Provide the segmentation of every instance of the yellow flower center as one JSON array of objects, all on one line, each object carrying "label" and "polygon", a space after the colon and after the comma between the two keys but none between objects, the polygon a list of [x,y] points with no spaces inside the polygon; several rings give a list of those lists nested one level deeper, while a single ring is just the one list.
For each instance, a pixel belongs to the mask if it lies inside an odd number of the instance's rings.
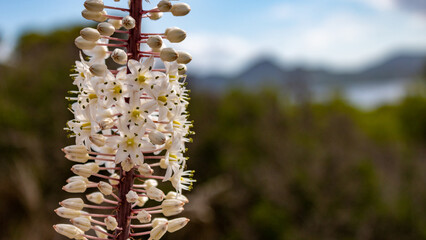
[{"label": "yellow flower center", "polygon": [[160,96],[159,95],[158,100],[164,103],[167,101],[167,97],[163,96]]},{"label": "yellow flower center", "polygon": [[147,79],[144,75],[139,75],[138,78],[138,82],[140,83],[144,83]]},{"label": "yellow flower center", "polygon": [[136,110],[133,110],[131,114],[133,118],[137,118],[140,117],[141,112],[140,111],[135,109]]},{"label": "yellow flower center", "polygon": [[133,146],[135,143],[134,138],[128,138],[126,142],[128,146]]},{"label": "yellow flower center", "polygon": [[96,99],[97,97],[97,95],[93,93],[92,93],[90,94],[89,94],[88,98],[92,100],[92,99]]},{"label": "yellow flower center", "polygon": [[117,94],[121,93],[121,87],[119,86],[115,86],[113,89],[113,93]]}]

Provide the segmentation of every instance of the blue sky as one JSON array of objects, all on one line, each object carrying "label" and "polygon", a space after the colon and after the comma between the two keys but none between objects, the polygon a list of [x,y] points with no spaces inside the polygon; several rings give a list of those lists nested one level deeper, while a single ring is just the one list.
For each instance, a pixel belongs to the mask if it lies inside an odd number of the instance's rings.
[{"label": "blue sky", "polygon": [[[175,46],[192,53],[194,59],[190,67],[204,73],[232,73],[240,70],[248,64],[264,56],[274,57],[280,63],[292,66],[302,64],[314,67],[324,67],[345,70],[364,67],[377,60],[401,51],[426,53],[426,15],[421,6],[412,9],[413,3],[425,0],[270,0],[266,1],[244,0],[217,0],[211,1],[187,0],[193,10],[187,17],[178,18],[167,15],[158,21],[144,21],[144,26],[147,31],[161,31],[170,26],[178,26],[187,31],[189,36],[184,43]],[[31,0],[9,1],[3,0],[0,4],[0,35],[4,41],[0,49],[0,58],[4,58],[10,50],[18,36],[23,32],[30,30],[48,31],[54,28],[86,22],[80,15],[84,0]],[[112,0],[104,0],[106,5],[118,5]],[[146,4],[147,9],[155,5]],[[122,1],[119,5],[124,6],[126,1]],[[154,4],[158,1],[151,0]]]}]

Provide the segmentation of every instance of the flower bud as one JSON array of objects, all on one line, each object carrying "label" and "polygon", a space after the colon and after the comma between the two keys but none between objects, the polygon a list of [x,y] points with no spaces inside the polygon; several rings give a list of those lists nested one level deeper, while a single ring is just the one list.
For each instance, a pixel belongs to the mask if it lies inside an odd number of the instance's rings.
[{"label": "flower bud", "polygon": [[86,0],[84,3],[84,7],[89,11],[98,12],[102,11],[104,9],[104,5],[102,0]]},{"label": "flower bud", "polygon": [[122,19],[122,26],[127,29],[129,30],[134,28],[136,24],[136,22],[134,18],[130,16],[127,16]]},{"label": "flower bud", "polygon": [[163,145],[166,141],[166,136],[162,133],[161,132],[156,130],[152,130],[148,135],[151,142],[152,143],[156,145]]},{"label": "flower bud", "polygon": [[86,191],[87,186],[85,182],[81,180],[76,180],[78,181],[74,181],[67,184],[62,188],[65,191],[71,193],[81,193]]},{"label": "flower bud", "polygon": [[79,181],[79,180],[85,182],[87,185],[89,182],[90,181],[86,178],[81,176],[73,176],[69,178],[65,181],[68,183],[72,182]]},{"label": "flower bud", "polygon": [[109,176],[112,178],[114,178],[118,180],[114,180],[110,179],[108,180],[111,185],[117,185],[119,184],[120,176],[117,174],[115,173]]},{"label": "flower bud", "polygon": [[107,239],[108,237],[107,233],[106,235],[107,232],[108,231],[103,228],[99,226],[94,226],[94,228],[98,231],[95,231],[95,233],[98,238]]},{"label": "flower bud", "polygon": [[191,9],[189,5],[185,3],[177,3],[173,5],[170,11],[171,11],[174,16],[183,16],[187,15],[190,11]]},{"label": "flower bud", "polygon": [[112,128],[115,124],[113,119],[111,118],[106,118],[102,119],[99,123],[99,127],[100,125],[101,129],[108,129]]},{"label": "flower bud", "polygon": [[84,9],[81,14],[85,19],[92,20],[99,22],[102,22],[106,20],[108,18],[105,15],[107,14],[106,11],[100,11],[102,12],[94,11],[90,11],[86,9]]},{"label": "flower bud", "polygon": [[154,49],[161,48],[163,44],[163,42],[162,37],[157,35],[153,35],[155,36],[150,36],[147,41],[147,45],[151,48],[156,48]]},{"label": "flower bud", "polygon": [[149,188],[158,186],[158,182],[154,179],[149,179],[144,182],[145,186],[145,189],[149,189]]},{"label": "flower bud", "polygon": [[165,169],[169,168],[168,167],[168,164],[167,166],[166,162],[164,158],[163,157],[160,161],[160,168]]},{"label": "flower bud", "polygon": [[177,194],[176,192],[172,191],[171,191],[166,195],[166,199],[177,199],[185,203],[189,203],[189,201],[185,196],[181,194]]},{"label": "flower bud", "polygon": [[137,201],[139,196],[138,195],[137,193],[131,190],[132,191],[130,191],[126,194],[126,198],[127,202],[132,203],[136,202]]},{"label": "flower bud", "polygon": [[116,218],[112,217],[113,216],[108,216],[104,221],[106,225],[107,229],[112,231],[116,229],[118,225]]},{"label": "flower bud", "polygon": [[154,228],[159,225],[161,224],[168,223],[168,219],[164,218],[154,218],[154,220],[152,222],[152,227]]},{"label": "flower bud", "polygon": [[103,147],[106,143],[106,137],[104,135],[100,134],[92,134],[94,135],[90,135],[89,138],[92,143],[99,147]]},{"label": "flower bud", "polygon": [[101,193],[103,193],[105,195],[111,195],[111,194],[113,190],[112,186],[109,184],[105,182],[101,181],[100,181],[97,186]]},{"label": "flower bud", "polygon": [[98,76],[105,76],[105,75],[107,71],[108,70],[106,65],[104,64],[100,64],[96,63],[91,66],[90,66],[89,70],[93,75]]},{"label": "flower bud", "polygon": [[106,22],[102,22],[97,25],[97,29],[101,35],[106,36],[111,36],[115,31],[115,27],[111,24]]},{"label": "flower bud", "polygon": [[166,12],[170,11],[172,7],[172,3],[168,0],[161,0],[157,5],[158,9],[162,12]]},{"label": "flower bud", "polygon": [[137,218],[140,222],[141,223],[147,223],[151,221],[151,216],[147,211],[143,210],[139,211],[139,212],[136,217],[137,217]]},{"label": "flower bud", "polygon": [[159,224],[151,230],[150,234],[150,238],[147,240],[158,240],[167,232],[168,222]]},{"label": "flower bud", "polygon": [[163,15],[163,13],[161,12],[152,12],[149,14],[149,18],[152,20],[156,20],[160,19]]},{"label": "flower bud", "polygon": [[81,215],[81,211],[67,208],[63,207],[58,207],[60,208],[55,209],[55,213],[56,212],[58,216],[65,218],[75,218],[80,216]]},{"label": "flower bud", "polygon": [[177,63],[182,64],[187,64],[192,61],[192,56],[188,53],[183,51],[179,51],[178,54],[178,56]]},{"label": "flower bud", "polygon": [[65,156],[66,158],[72,161],[83,163],[87,162],[87,161],[89,158],[88,152],[85,146],[79,145],[71,145],[66,147],[62,150],[64,151],[66,155]]},{"label": "flower bud", "polygon": [[76,38],[74,42],[76,46],[80,49],[84,50],[88,50],[93,49],[96,45],[96,43],[92,41],[88,41],[83,38],[83,37],[80,36]]},{"label": "flower bud", "polygon": [[184,64],[178,64],[178,72],[181,76],[182,75],[186,74],[187,70],[187,66]]},{"label": "flower bud", "polygon": [[152,175],[153,171],[154,172],[152,168],[148,165],[150,164],[145,163],[141,165],[140,165],[138,169],[138,171],[141,175],[148,176]]},{"label": "flower bud", "polygon": [[139,196],[136,202],[137,206],[142,207],[143,207],[148,200],[148,197],[143,196]]},{"label": "flower bud", "polygon": [[84,207],[84,201],[80,198],[68,198],[70,199],[66,199],[59,203],[61,206],[67,208],[75,210],[82,210]]},{"label": "flower bud", "polygon": [[108,19],[108,21],[107,22],[114,26],[114,28],[118,30],[119,29],[122,27],[122,20],[116,19]]},{"label": "flower bud", "polygon": [[168,229],[167,231],[171,233],[179,230],[186,226],[187,224],[190,220],[188,218],[182,217],[183,218],[178,218],[170,220],[168,225]]},{"label": "flower bud", "polygon": [[156,201],[161,202],[164,198],[165,196],[163,192],[159,189],[155,187],[151,187],[147,189],[146,193],[148,198],[152,199]]},{"label": "flower bud", "polygon": [[177,208],[182,207],[185,203],[180,200],[176,199],[167,199],[163,201],[161,205],[162,208]]},{"label": "flower bud", "polygon": [[86,40],[89,41],[93,41],[93,42],[97,41],[100,37],[100,33],[96,29],[88,27],[86,27],[80,31],[80,35]]},{"label": "flower bud", "polygon": [[78,217],[70,220],[73,225],[84,231],[89,231],[91,228],[91,221],[86,217]]},{"label": "flower bud", "polygon": [[171,216],[176,215],[181,213],[184,209],[183,207],[168,207],[166,208],[162,208],[162,211],[163,215],[167,217],[167,216]]},{"label": "flower bud", "polygon": [[96,192],[86,195],[86,197],[88,200],[89,201],[96,204],[100,204],[103,203],[104,199],[104,195],[100,192]]},{"label": "flower bud", "polygon": [[127,63],[127,54],[124,50],[117,48],[112,52],[111,57],[117,64],[119,64],[123,65]]},{"label": "flower bud", "polygon": [[176,27],[166,28],[165,34],[168,40],[173,43],[178,43],[183,41],[186,37],[186,32],[183,30],[179,28]]},{"label": "flower bud", "polygon": [[178,57],[178,55],[177,51],[172,48],[163,48],[160,53],[160,57],[162,61],[167,62],[171,62],[175,61]]},{"label": "flower bud", "polygon": [[85,234],[84,233],[81,229],[77,228],[77,227],[70,224],[57,224],[53,226],[54,230],[60,234],[65,236],[71,239],[75,238],[76,239],[81,239],[80,236],[81,235]]},{"label": "flower bud", "polygon": [[71,170],[72,171],[77,175],[88,178],[89,177],[94,174],[96,174],[99,170],[99,166],[95,163],[88,163],[86,164],[77,164],[72,167]]}]

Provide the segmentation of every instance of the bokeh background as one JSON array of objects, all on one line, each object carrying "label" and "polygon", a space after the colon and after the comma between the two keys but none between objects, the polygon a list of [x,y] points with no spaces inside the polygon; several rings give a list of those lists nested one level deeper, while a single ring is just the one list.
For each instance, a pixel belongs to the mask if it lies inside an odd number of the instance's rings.
[{"label": "bokeh background", "polygon": [[[301,239],[376,239],[426,239],[426,2],[422,0],[223,0],[207,1],[187,0],[194,10],[185,18],[175,18],[167,16],[157,22],[143,21],[146,32],[160,32],[170,26],[177,26],[188,31],[187,41],[175,47],[191,52],[195,60],[188,66],[192,101],[190,107],[191,119],[195,120],[194,143],[189,145],[189,168],[196,170],[197,183],[194,191],[187,194],[191,201],[184,214],[192,219],[188,227],[164,239],[243,239],[247,240],[264,239],[294,240]],[[62,129],[71,117],[64,98],[73,87],[69,75],[71,67],[78,58],[78,50],[73,43],[81,27],[94,24],[80,17],[83,0],[33,0],[10,1],[2,0],[0,4],[0,191],[0,239],[17,240],[65,239],[53,232],[52,225],[62,220],[53,212],[59,201],[69,196],[61,190],[72,164],[64,158],[60,148],[71,143]],[[113,0],[103,0],[107,4],[114,4]]]}]

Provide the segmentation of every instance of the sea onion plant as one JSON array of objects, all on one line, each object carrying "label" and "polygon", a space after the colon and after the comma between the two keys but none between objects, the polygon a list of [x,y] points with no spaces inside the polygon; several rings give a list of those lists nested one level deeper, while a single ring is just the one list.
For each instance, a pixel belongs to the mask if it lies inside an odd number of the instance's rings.
[{"label": "sea onion plant", "polygon": [[[192,141],[189,137],[192,124],[188,119],[187,107],[189,98],[186,83],[186,65],[192,59],[190,54],[165,46],[165,42],[178,43],[186,38],[186,32],[176,27],[167,28],[163,33],[145,33],[142,21],[159,20],[163,14],[170,13],[175,16],[184,16],[190,12],[190,6],[185,3],[160,0],[155,8],[148,10],[142,9],[142,0],[129,0],[129,9],[105,5],[102,0],[85,0],[82,14],[84,18],[98,22],[97,29],[88,27],[81,30],[80,36],[75,39],[75,44],[82,52],[71,76],[77,89],[69,92],[73,95],[67,98],[71,103],[70,110],[74,115],[74,119],[67,122],[66,129],[75,140],[75,144],[62,149],[67,159],[77,163],[70,169],[77,175],[69,178],[63,190],[70,193],[85,193],[85,198],[80,196],[63,200],[55,211],[59,216],[70,220],[70,223],[57,224],[53,226],[57,232],[71,239],[117,240],[138,239],[158,240],[168,232],[174,232],[182,228],[189,222],[188,218],[175,216],[181,213],[188,201],[181,191],[192,189],[193,171],[186,170],[185,143]],[[117,12],[125,14],[109,15],[105,10]],[[166,194],[160,189],[174,189]]]}]

